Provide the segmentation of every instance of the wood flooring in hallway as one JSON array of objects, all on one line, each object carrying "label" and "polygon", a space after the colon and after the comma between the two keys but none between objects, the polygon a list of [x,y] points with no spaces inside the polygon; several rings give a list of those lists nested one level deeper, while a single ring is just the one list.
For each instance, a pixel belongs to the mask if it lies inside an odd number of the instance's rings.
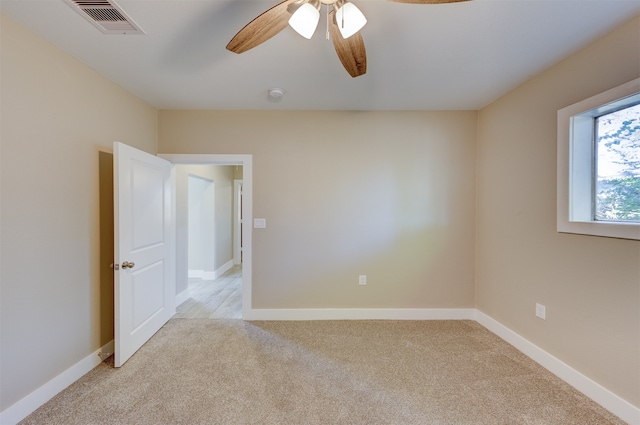
[{"label": "wood flooring in hallway", "polygon": [[176,308],[176,314],[172,317],[179,318],[202,318],[225,319],[242,319],[242,265],[236,265],[215,280],[194,279],[190,277],[189,282],[189,290],[190,298]]}]

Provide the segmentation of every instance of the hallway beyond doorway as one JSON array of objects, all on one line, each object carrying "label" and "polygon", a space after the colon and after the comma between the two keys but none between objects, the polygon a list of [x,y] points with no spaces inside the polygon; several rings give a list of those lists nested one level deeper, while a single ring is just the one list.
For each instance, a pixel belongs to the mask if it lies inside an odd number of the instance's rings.
[{"label": "hallway beyond doorway", "polygon": [[177,318],[202,318],[225,319],[242,319],[242,264],[234,266],[215,280],[208,280],[196,278],[189,278],[189,298],[176,308],[176,314],[172,317]]}]

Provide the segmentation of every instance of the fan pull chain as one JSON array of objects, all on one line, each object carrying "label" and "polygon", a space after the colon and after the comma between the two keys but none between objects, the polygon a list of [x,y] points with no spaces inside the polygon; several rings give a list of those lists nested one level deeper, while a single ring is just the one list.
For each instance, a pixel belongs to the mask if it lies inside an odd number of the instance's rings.
[{"label": "fan pull chain", "polygon": [[325,5],[326,15],[326,40],[328,41],[330,38],[330,30],[329,26],[330,22],[329,15],[329,5]]}]

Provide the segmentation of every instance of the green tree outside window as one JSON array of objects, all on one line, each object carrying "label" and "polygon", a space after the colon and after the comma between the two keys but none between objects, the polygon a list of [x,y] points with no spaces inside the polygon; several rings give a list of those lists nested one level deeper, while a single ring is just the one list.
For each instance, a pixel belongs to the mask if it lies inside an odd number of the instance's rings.
[{"label": "green tree outside window", "polygon": [[595,194],[595,219],[610,221],[629,221],[640,222],[640,104],[598,117],[595,122],[596,130],[596,171]]}]

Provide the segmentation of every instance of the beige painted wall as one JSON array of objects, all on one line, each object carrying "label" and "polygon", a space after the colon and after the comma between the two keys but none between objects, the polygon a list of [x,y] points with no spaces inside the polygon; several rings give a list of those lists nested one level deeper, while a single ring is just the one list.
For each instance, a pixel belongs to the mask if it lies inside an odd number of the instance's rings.
[{"label": "beige painted wall", "polygon": [[[154,154],[158,133],[161,153],[248,153],[254,155],[254,216],[267,218],[268,228],[254,230],[254,308],[351,307],[475,307],[482,310],[629,401],[640,407],[640,280],[640,247],[638,242],[555,233],[555,116],[557,109],[640,76],[638,19],[522,86],[480,112],[279,112],[161,111],[159,121],[155,110],[2,15],[1,30],[1,214],[0,411],[5,409],[113,338],[112,291],[107,253],[112,252],[109,206],[111,142],[116,139]],[[535,301],[547,305],[549,319],[543,322],[532,315]],[[357,285],[358,274],[368,274],[369,284],[364,288]]]},{"label": "beige painted wall", "polygon": [[157,133],[157,111],[2,14],[1,19],[1,183],[1,262],[0,411],[5,409],[113,339],[113,289],[111,281],[103,278],[110,275],[109,264],[100,253],[113,248],[110,240],[101,245],[101,214],[104,229],[112,225],[112,217],[101,208],[100,198],[108,204],[109,196],[100,196],[100,169],[108,169],[112,161],[112,141],[117,140],[155,154]]},{"label": "beige painted wall", "polygon": [[[640,76],[640,17],[514,90],[479,113],[478,151],[477,282],[477,307],[481,310],[636,406],[640,407],[640,242],[636,241],[556,233],[556,110]],[[535,302],[547,305],[547,321],[534,318]]]},{"label": "beige painted wall", "polygon": [[237,167],[233,166],[199,165],[190,165],[178,164],[176,168],[176,251],[177,255],[176,266],[176,293],[179,294],[188,288],[188,176],[191,175],[203,177],[213,181],[215,186],[215,238],[212,242],[215,246],[215,255],[213,261],[215,271],[233,259],[233,203],[234,175]]},{"label": "beige painted wall", "polygon": [[[281,112],[159,111],[159,150],[163,153],[253,154],[253,217],[266,218],[267,228],[253,230],[253,308],[449,308],[474,306],[474,232],[475,198],[474,193],[476,112]],[[357,285],[359,273],[368,275],[368,286]]]}]

